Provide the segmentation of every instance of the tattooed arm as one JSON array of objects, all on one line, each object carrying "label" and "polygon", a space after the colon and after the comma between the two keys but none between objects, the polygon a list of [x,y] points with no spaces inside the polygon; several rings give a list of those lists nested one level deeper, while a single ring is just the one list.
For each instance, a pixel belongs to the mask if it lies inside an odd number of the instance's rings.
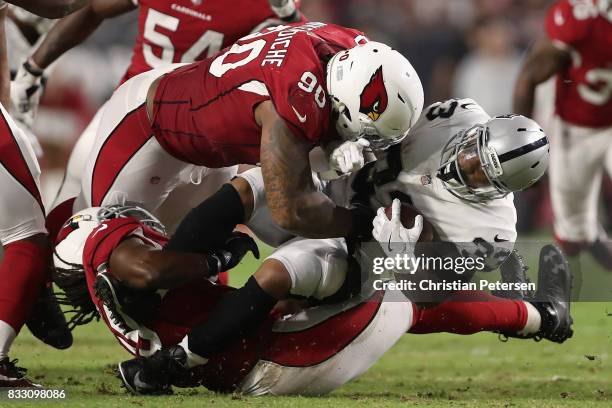
[{"label": "tattooed arm", "polygon": [[279,226],[295,234],[308,238],[324,238],[362,235],[360,231],[371,231],[372,227],[371,220],[361,216],[361,212],[355,209],[351,210],[337,206],[326,196],[317,190],[313,182],[309,159],[309,152],[312,146],[309,142],[294,135],[276,111],[272,103],[267,101],[260,104],[255,111],[256,119],[262,128],[261,149],[261,164],[268,206],[273,218]]},{"label": "tattooed arm", "polygon": [[7,2],[15,5],[42,17],[49,18],[61,18],[79,9],[90,2],[90,0],[7,0]]}]

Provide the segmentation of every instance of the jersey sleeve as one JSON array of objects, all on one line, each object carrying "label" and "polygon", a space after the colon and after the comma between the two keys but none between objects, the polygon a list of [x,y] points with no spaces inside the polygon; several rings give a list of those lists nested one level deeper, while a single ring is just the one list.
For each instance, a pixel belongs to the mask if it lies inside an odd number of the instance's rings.
[{"label": "jersey sleeve", "polygon": [[292,47],[280,68],[270,65],[264,68],[266,80],[271,99],[277,112],[295,134],[315,144],[326,134],[329,126],[330,108],[325,89],[325,77],[321,63],[311,47]]},{"label": "jersey sleeve", "polygon": [[100,266],[110,261],[110,257],[113,251],[122,241],[142,228],[141,224],[135,220],[127,218],[119,218],[105,221],[98,226],[89,236],[84,248],[84,265],[86,270],[91,272],[91,278],[94,278]]},{"label": "jersey sleeve", "polygon": [[552,40],[563,45],[570,46],[574,46],[582,41],[588,34],[590,17],[588,5],[584,4],[579,4],[573,5],[567,0],[561,0],[554,4],[549,10],[546,16],[545,23],[545,27],[548,37]]}]

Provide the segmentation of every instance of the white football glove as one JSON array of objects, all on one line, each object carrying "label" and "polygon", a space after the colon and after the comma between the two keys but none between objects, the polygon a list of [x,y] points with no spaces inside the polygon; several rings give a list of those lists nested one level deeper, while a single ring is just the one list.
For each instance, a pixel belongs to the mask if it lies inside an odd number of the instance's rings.
[{"label": "white football glove", "polygon": [[346,141],[332,151],[330,158],[330,168],[342,174],[348,174],[360,170],[365,165],[364,150],[366,148],[371,144],[365,139],[361,138],[355,141]]},{"label": "white football glove", "polygon": [[13,114],[15,118],[24,123],[27,127],[33,127],[34,119],[40,100],[43,90],[43,86],[42,82],[43,76],[42,71],[39,75],[26,68],[27,62],[24,62],[19,68],[14,79],[11,83],[11,100],[13,107]]},{"label": "white football glove", "polygon": [[414,226],[409,229],[403,226],[400,219],[401,207],[401,203],[399,199],[394,199],[392,205],[392,216],[390,220],[386,216],[384,207],[379,209],[376,216],[373,221],[373,236],[380,244],[387,257],[393,257],[397,255],[408,254],[409,257],[414,256],[414,247],[419,238],[423,228],[423,218],[420,214],[415,217]]}]

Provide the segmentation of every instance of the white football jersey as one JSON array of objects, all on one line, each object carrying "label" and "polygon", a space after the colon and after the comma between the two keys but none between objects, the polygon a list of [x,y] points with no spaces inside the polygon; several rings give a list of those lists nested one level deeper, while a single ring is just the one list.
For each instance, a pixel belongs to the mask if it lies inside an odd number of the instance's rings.
[{"label": "white football jersey", "polygon": [[482,240],[491,243],[508,241],[513,243],[516,238],[516,212],[513,202],[513,195],[483,203],[473,203],[462,200],[446,190],[442,182],[436,176],[440,163],[442,150],[451,137],[460,131],[489,120],[490,116],[472,99],[453,99],[440,103],[435,103],[425,109],[422,115],[395,153],[400,153],[400,157],[394,157],[393,149],[386,158],[375,165],[379,171],[392,166],[391,160],[401,160],[401,170],[395,181],[376,186],[376,198],[384,205],[390,205],[390,192],[397,191],[409,197],[413,204],[436,229],[442,240],[453,242],[472,242]]}]

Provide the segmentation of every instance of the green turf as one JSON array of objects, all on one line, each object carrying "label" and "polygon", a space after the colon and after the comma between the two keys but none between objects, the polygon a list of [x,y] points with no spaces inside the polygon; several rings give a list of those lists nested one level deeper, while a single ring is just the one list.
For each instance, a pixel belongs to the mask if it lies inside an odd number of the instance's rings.
[{"label": "green turf", "polygon": [[[486,333],[470,336],[440,335],[407,335],[361,378],[322,398],[245,397],[237,395],[217,395],[202,389],[182,391],[171,397],[132,397],[125,394],[112,374],[112,364],[130,357],[99,322],[75,331],[75,346],[64,352],[52,350],[34,339],[24,329],[10,353],[24,366],[29,368],[31,376],[48,386],[66,389],[69,398],[60,405],[90,407],[200,407],[204,406],[291,407],[338,407],[342,406],[371,407],[401,406],[502,407],[612,406],[612,373],[609,355],[611,348],[612,318],[606,315],[612,304],[583,302],[573,305],[575,336],[563,345],[540,342],[513,340],[502,344],[495,335]],[[257,264],[252,260],[244,262],[240,271],[233,272],[234,284],[242,281]],[[41,402],[17,402],[0,399],[0,407],[8,406],[39,407],[48,404]],[[48,402],[59,407],[58,401]]]}]

